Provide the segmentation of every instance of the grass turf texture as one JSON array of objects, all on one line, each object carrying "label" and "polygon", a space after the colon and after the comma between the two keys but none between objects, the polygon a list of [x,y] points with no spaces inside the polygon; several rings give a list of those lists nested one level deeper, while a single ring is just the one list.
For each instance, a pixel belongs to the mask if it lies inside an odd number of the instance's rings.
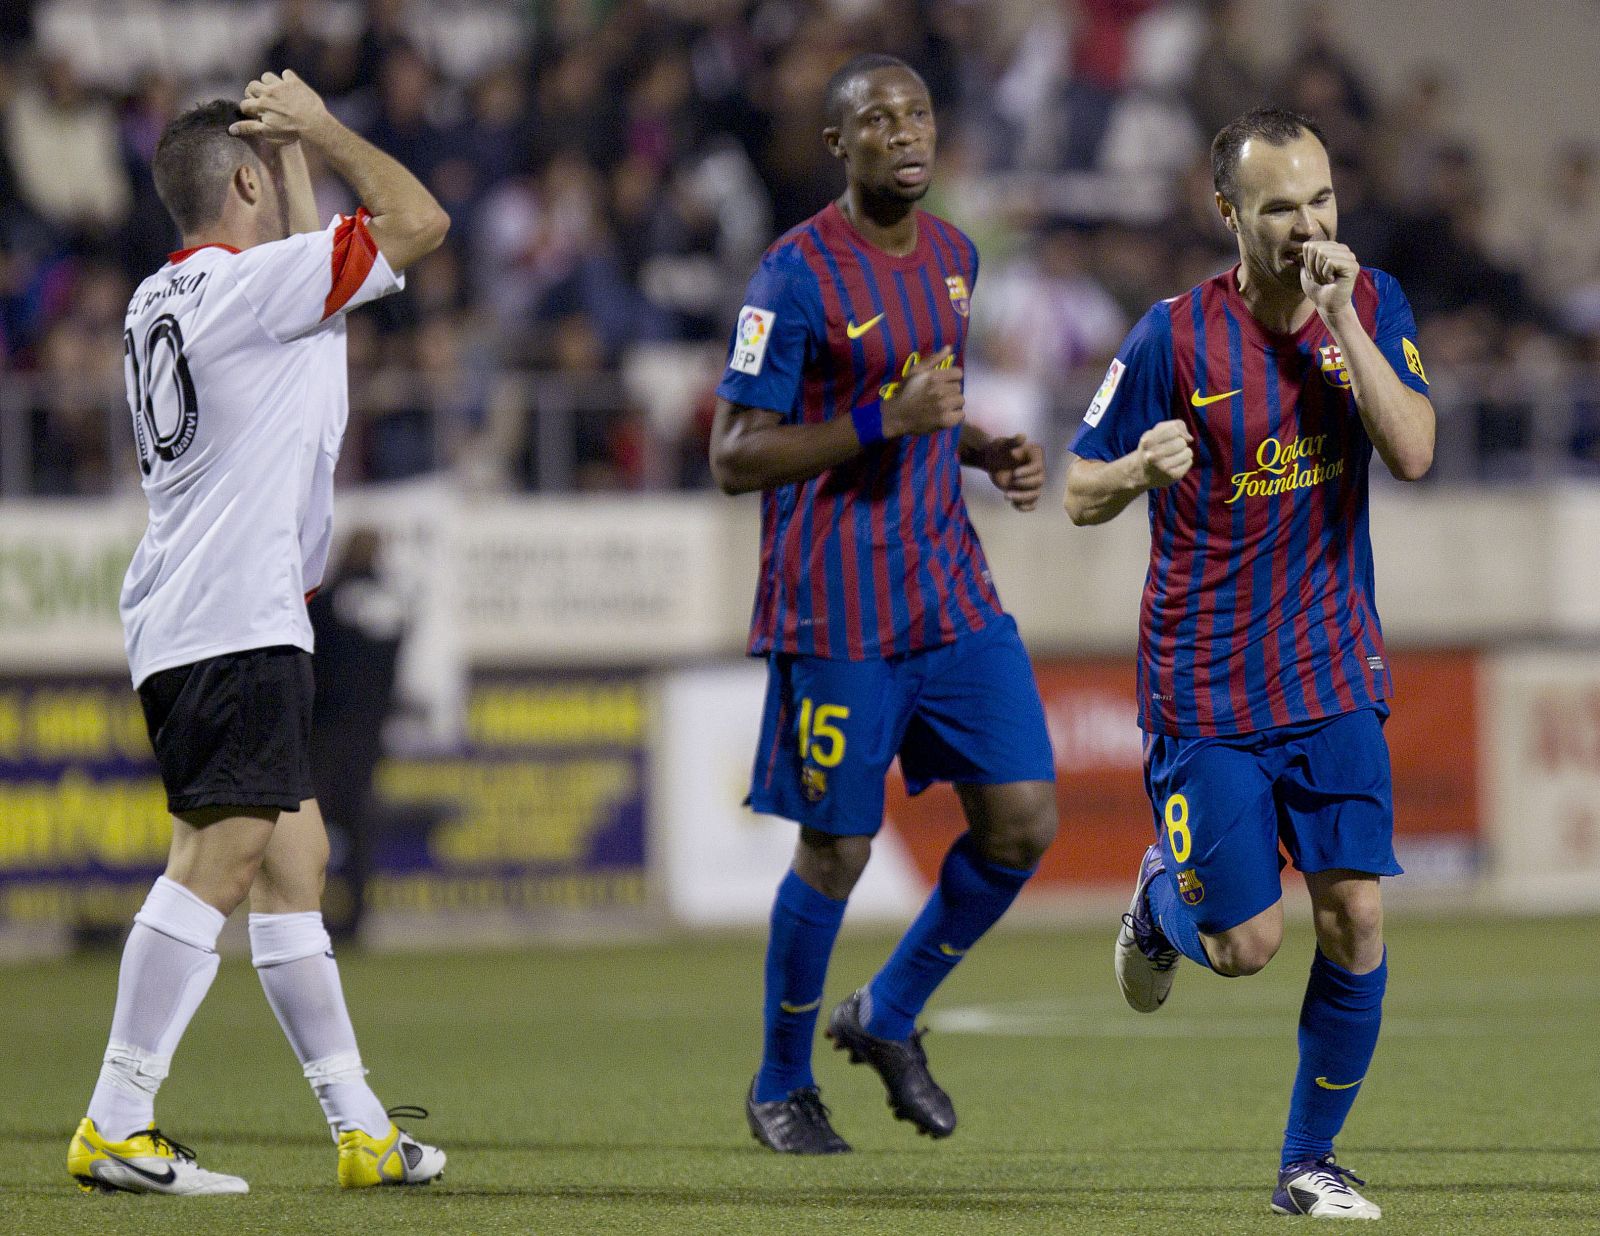
[{"label": "grass turf texture", "polygon": [[[429,1105],[435,1118],[412,1129],[451,1155],[444,1182],[427,1189],[340,1194],[322,1118],[244,960],[228,959],[161,1092],[160,1124],[199,1151],[202,1165],[247,1176],[253,1192],[241,1199],[82,1196],[63,1172],[67,1140],[92,1086],[114,995],[114,957],[1,969],[0,1232],[45,1236],[72,1233],[419,1233],[919,1233],[1279,1233],[1291,1222],[1267,1212],[1294,1059],[1295,1021],[1312,941],[1302,922],[1264,975],[1226,982],[1184,963],[1169,1007],[1147,1018],[1124,1009],[1110,971],[1111,932],[1001,930],[980,945],[934,1000],[930,1052],[936,1075],[955,1097],[962,1124],[952,1140],[932,1144],[889,1116],[877,1078],[818,1043],[818,1080],[855,1154],[824,1160],[781,1159],[750,1140],[740,1104],[755,1062],[762,941],[753,935],[617,946],[409,958],[344,955],[341,965],[374,1085],[385,1102]],[[1595,1065],[1600,979],[1594,919],[1518,923],[1392,922],[1386,1030],[1367,1085],[1339,1147],[1368,1181],[1389,1233],[1595,1232],[1600,1204],[1600,1071]],[[834,960],[825,1008],[872,972],[892,942],[886,937],[847,933]]]}]

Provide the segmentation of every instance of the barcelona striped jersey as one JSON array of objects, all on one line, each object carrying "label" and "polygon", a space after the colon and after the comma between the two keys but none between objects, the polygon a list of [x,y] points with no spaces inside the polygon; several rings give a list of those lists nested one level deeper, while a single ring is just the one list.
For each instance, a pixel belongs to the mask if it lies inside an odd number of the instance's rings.
[{"label": "barcelona striped jersey", "polygon": [[[1375,601],[1368,513],[1368,471],[1373,449],[1354,401],[1343,357],[1317,312],[1293,335],[1270,332],[1252,315],[1240,295],[1235,268],[1149,310],[1125,340],[1070,447],[1076,455],[1108,462],[1132,452],[1144,432],[1162,420],[1182,419],[1194,436],[1195,465],[1178,483],[1148,494],[1151,552],[1140,616],[1138,687],[1141,726],[1148,732],[1182,736],[1239,734],[1338,715],[1384,701],[1392,688]],[[1411,310],[1397,282],[1385,272],[1363,267],[1352,296],[1360,321],[1404,384],[1423,393],[1428,389]]]},{"label": "barcelona striped jersey", "polygon": [[[889,439],[808,480],[767,490],[762,497],[761,559],[749,647],[751,654],[778,652],[851,660],[888,657],[940,646],[983,627],[1001,612],[986,561],[963,502],[957,428]],[[834,203],[773,244],[749,283],[717,394],[733,404],[778,412],[787,424],[815,424],[850,414],[856,407],[893,397],[910,366],[950,345],[961,365],[978,262],[976,247],[958,228],[919,210],[916,248],[903,257],[879,250],[862,237]]]}]

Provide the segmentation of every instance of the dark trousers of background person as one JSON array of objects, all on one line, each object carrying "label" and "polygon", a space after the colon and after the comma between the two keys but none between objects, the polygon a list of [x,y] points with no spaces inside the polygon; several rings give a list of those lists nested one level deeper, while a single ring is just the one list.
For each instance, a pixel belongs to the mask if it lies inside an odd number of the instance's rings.
[{"label": "dark trousers of background person", "polygon": [[333,846],[323,912],[330,935],[346,941],[357,936],[365,908],[365,888],[372,871],[373,834],[376,823],[372,790],[375,770],[382,753],[384,723],[390,711],[403,632],[401,604],[373,572],[370,552],[354,537],[346,558],[354,557],[308,604],[316,642],[314,661],[316,687],[310,741],[312,779]]}]

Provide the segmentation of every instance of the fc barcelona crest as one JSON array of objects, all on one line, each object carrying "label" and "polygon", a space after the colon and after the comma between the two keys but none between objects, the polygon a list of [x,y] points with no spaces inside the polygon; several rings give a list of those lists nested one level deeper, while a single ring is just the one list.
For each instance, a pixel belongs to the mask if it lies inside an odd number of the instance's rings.
[{"label": "fc barcelona crest", "polygon": [[1337,345],[1329,344],[1319,348],[1322,374],[1326,382],[1337,389],[1349,389],[1352,385],[1341,349]]},{"label": "fc barcelona crest", "polygon": [[807,765],[801,769],[801,787],[803,795],[808,802],[815,803],[820,802],[827,792],[827,784],[826,773],[817,767]]},{"label": "fc barcelona crest", "polygon": [[946,276],[945,281],[951,302],[956,312],[963,317],[969,316],[970,296],[964,277],[959,275]]},{"label": "fc barcelona crest", "polygon": [[1204,900],[1205,892],[1203,884],[1194,868],[1178,872],[1178,886],[1181,898],[1187,904],[1192,906],[1200,904]]}]

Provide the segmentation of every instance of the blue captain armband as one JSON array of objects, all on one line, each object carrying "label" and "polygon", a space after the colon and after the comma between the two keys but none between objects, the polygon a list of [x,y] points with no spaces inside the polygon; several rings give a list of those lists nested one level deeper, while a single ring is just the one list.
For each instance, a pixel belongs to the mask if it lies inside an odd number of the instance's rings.
[{"label": "blue captain armband", "polygon": [[885,440],[881,401],[876,401],[855,407],[850,414],[858,437],[863,446],[871,445]]}]

